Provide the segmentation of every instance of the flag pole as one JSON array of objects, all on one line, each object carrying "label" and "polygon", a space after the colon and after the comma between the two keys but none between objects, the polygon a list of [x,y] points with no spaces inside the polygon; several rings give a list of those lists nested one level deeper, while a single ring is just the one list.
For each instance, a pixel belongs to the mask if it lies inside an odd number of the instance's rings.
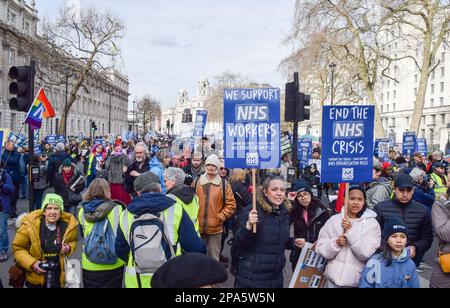
[{"label": "flag pole", "polygon": [[[256,169],[251,169],[252,171],[252,184],[253,188],[252,195],[252,199],[253,211],[255,211],[257,210],[256,203],[256,195],[257,191],[256,184]],[[253,226],[253,233],[257,234],[256,233],[257,231],[257,227],[255,223]]]}]

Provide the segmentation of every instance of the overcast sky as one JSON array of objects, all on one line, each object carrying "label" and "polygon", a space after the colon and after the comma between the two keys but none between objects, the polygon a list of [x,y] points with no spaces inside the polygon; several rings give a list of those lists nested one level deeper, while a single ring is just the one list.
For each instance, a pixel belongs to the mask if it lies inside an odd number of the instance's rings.
[{"label": "overcast sky", "polygon": [[[160,100],[164,108],[175,105],[180,88],[188,89],[189,97],[195,97],[197,82],[200,78],[206,77],[212,82],[214,77],[226,71],[242,74],[259,83],[267,83],[283,88],[286,80],[277,69],[280,61],[289,53],[289,49],[281,44],[282,39],[288,33],[293,16],[294,0],[163,0],[79,0],[81,6],[93,5],[99,8],[109,8],[126,23],[125,37],[121,44],[122,58],[119,64],[130,79],[130,101],[148,94]],[[36,0],[40,18],[54,16],[58,8],[64,4],[65,0]]]}]

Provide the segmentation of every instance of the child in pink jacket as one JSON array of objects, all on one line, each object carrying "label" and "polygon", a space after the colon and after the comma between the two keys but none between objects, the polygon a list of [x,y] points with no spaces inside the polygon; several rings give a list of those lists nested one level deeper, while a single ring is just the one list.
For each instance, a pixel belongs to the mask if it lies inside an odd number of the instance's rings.
[{"label": "child in pink jacket", "polygon": [[353,287],[358,287],[362,272],[367,262],[380,246],[381,238],[381,230],[376,218],[376,213],[367,208],[365,189],[361,186],[350,186],[349,193],[349,205],[346,209],[349,218],[344,218],[344,213],[338,214],[331,217],[320,231],[316,249],[318,253],[328,260],[328,264],[326,268],[325,273],[328,288]]}]

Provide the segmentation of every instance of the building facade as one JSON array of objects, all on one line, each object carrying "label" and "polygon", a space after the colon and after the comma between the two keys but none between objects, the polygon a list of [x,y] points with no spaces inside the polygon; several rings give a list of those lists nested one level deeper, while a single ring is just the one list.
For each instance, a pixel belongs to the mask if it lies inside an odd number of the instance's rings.
[{"label": "building facade", "polygon": [[[41,130],[41,136],[56,133],[60,125],[61,117],[65,107],[66,99],[70,93],[73,78],[65,78],[68,74],[63,70],[59,71],[49,67],[45,60],[45,49],[35,47],[43,43],[37,33],[38,20],[35,0],[29,5],[23,0],[0,0],[0,121],[0,128],[7,128],[17,133],[21,129],[26,113],[10,110],[9,105],[10,94],[8,89],[10,81],[8,75],[9,67],[14,66],[29,65],[31,59],[35,60],[39,68],[35,81],[35,94],[41,86],[43,87],[56,113],[56,117],[51,119],[44,119]],[[78,135],[90,136],[90,121],[95,121],[99,130],[96,135],[121,134],[127,130],[128,99],[129,95],[129,82],[127,77],[111,67],[100,78],[88,77],[84,83],[84,88],[78,91],[77,98],[69,112],[67,123],[67,135],[80,136]],[[56,80],[67,80],[68,93],[66,93],[66,83],[55,85],[45,84],[38,75],[42,73],[50,75]],[[27,127],[21,132],[26,133]]]}]

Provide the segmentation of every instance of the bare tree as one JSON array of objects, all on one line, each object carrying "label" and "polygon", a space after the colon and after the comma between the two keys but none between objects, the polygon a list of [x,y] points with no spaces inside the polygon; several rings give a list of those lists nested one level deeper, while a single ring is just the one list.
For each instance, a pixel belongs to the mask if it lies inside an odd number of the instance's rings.
[{"label": "bare tree", "polygon": [[[397,41],[402,44],[408,52],[404,55],[398,57],[388,56],[389,60],[393,60],[398,61],[408,59],[413,61],[420,72],[420,80],[416,97],[410,131],[418,133],[420,128],[425,102],[425,98],[430,75],[441,63],[441,60],[437,60],[437,52],[443,45],[449,43],[450,2],[446,0],[380,0],[379,3],[390,15],[389,22],[391,26],[389,34],[392,39]],[[413,53],[417,48],[417,54]]]},{"label": "bare tree", "polygon": [[154,99],[148,95],[138,101],[137,105],[136,114],[138,121],[142,121],[143,124],[144,134],[147,132],[147,127],[152,127],[152,123],[161,118],[161,106],[160,102]]},{"label": "bare tree", "polygon": [[[59,133],[63,133],[67,116],[71,108],[76,101],[77,95],[82,87],[88,92],[90,92],[84,84],[88,76],[99,78],[105,80],[106,72],[104,64],[108,58],[118,56],[120,52],[117,46],[117,41],[121,39],[124,31],[124,25],[122,21],[107,12],[100,12],[93,8],[83,8],[78,16],[74,14],[66,6],[60,9],[59,14],[54,22],[45,22],[42,27],[42,38],[51,50],[48,65],[52,70],[63,72],[71,77],[71,88],[66,109],[62,115]],[[55,74],[51,71],[47,74],[40,70],[40,76],[45,83],[61,84],[66,81],[64,76],[63,81],[53,78]]]}]

